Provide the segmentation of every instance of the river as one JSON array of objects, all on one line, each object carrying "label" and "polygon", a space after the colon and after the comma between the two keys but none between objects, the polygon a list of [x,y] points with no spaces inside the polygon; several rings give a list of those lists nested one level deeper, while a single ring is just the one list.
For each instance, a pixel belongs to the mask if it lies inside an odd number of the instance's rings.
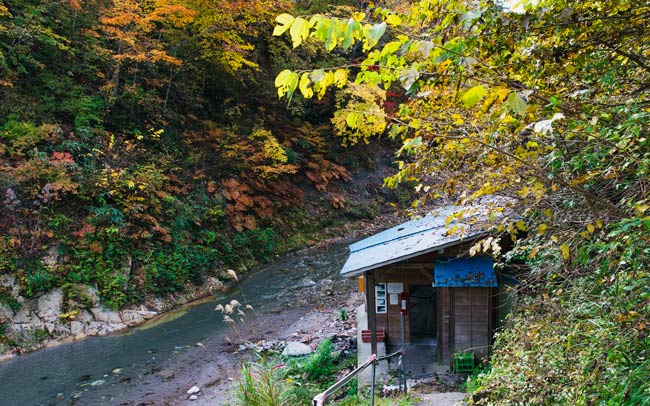
[{"label": "river", "polygon": [[[175,360],[188,357],[191,352],[206,351],[229,333],[229,329],[221,320],[220,314],[214,311],[216,302],[224,302],[236,297],[240,301],[248,300],[260,314],[281,312],[287,309],[310,305],[304,293],[322,281],[327,281],[334,285],[342,285],[338,272],[347,256],[347,247],[338,246],[326,251],[314,251],[290,257],[250,275],[241,283],[241,291],[197,305],[189,306],[171,314],[166,320],[145,324],[126,333],[88,339],[38,351],[15,358],[0,364],[0,406],[50,405],[156,405],[156,386],[146,388],[151,383],[146,378],[161,371],[178,369]],[[150,399],[146,402],[132,403],[132,393],[138,392],[140,399]]]}]

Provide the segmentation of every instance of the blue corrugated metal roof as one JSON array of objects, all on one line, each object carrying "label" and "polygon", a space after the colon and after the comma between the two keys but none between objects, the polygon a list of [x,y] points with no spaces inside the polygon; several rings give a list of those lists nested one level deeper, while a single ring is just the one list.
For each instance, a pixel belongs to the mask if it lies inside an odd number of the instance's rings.
[{"label": "blue corrugated metal roof", "polygon": [[[487,209],[483,206],[447,206],[437,210],[426,216],[419,219],[409,221],[374,235],[349,246],[351,254],[340,273],[345,276],[357,275],[363,272],[453,245],[464,239],[478,237],[486,232],[485,222],[487,215]],[[455,217],[448,225],[446,220],[460,212],[464,213],[460,219]]]},{"label": "blue corrugated metal roof", "polygon": [[453,258],[438,260],[434,261],[434,287],[497,287],[497,279],[492,260],[484,257],[469,257],[467,258]]}]

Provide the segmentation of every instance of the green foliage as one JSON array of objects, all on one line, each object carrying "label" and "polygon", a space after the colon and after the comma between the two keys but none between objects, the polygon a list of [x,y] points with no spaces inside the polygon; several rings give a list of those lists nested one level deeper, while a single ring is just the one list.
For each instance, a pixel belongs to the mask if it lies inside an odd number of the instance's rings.
[{"label": "green foliage", "polygon": [[132,249],[128,240],[118,235],[118,227],[111,225],[104,231],[100,231],[89,237],[88,245],[74,251],[74,260],[65,278],[68,283],[83,283],[96,286],[105,305],[111,308],[117,309],[134,300],[137,296],[129,282],[130,269],[128,268],[129,258]]},{"label": "green foliage", "polygon": [[[66,282],[60,285],[66,299],[72,300],[76,303],[80,304],[82,307],[89,308],[97,305],[93,299],[93,298],[88,295],[86,291],[86,285],[75,283]],[[64,308],[64,310],[69,310],[71,309]]]},{"label": "green foliage", "polygon": [[100,98],[96,96],[84,96],[70,100],[68,106],[66,106],[70,113],[74,115],[74,125],[77,129],[99,126],[102,122],[102,118],[104,110],[104,101]]},{"label": "green foliage", "polygon": [[296,405],[296,400],[291,390],[292,385],[285,379],[287,372],[287,368],[280,365],[274,365],[268,362],[261,363],[245,363],[242,367],[240,380],[238,381],[235,393],[235,404],[242,406],[291,406]]},{"label": "green foliage", "polygon": [[11,119],[0,127],[0,139],[5,144],[4,148],[4,152],[11,156],[24,156],[34,147],[46,139],[49,134],[48,128],[39,128],[28,122],[22,122]]},{"label": "green foliage", "polygon": [[50,337],[49,332],[48,334],[47,330],[41,329],[34,329],[30,331],[31,335],[31,339],[37,343],[40,343],[44,341]]},{"label": "green foliage", "polygon": [[336,360],[335,355],[335,349],[333,343],[328,339],[321,342],[315,352],[309,356],[309,358],[301,365],[301,369],[309,380],[321,380],[332,375],[337,369],[334,361]]},{"label": "green foliage", "polygon": [[16,268],[16,253],[10,246],[10,238],[6,236],[0,236],[0,268],[2,271],[2,273],[6,273],[11,274],[15,272]]},{"label": "green foliage", "polygon": [[[401,2],[392,10],[377,6],[364,15],[351,13],[349,17],[320,16],[295,18],[289,14],[278,16],[275,35],[287,35],[295,47],[314,39],[326,49],[344,52],[360,40],[365,54],[346,67],[339,66],[284,69],[276,78],[277,94],[291,98],[297,90],[306,98],[326,94],[326,89],[339,85],[333,79],[334,72],[347,71],[351,78],[332,124],[353,143],[386,133],[403,144],[398,153],[399,172],[386,180],[386,186],[411,186],[420,196],[417,205],[430,199],[449,198],[465,205],[498,195],[495,213],[506,209],[525,219],[513,218],[492,225],[497,232],[508,233],[517,244],[512,256],[525,260],[531,268],[519,275],[524,293],[518,309],[496,342],[492,370],[479,375],[475,403],[489,405],[530,404],[611,405],[648,403],[650,369],[647,362],[648,338],[647,261],[650,200],[646,179],[650,168],[648,94],[646,85],[650,78],[647,62],[650,35],[643,23],[650,13],[648,5],[626,0],[569,2],[562,0],[524,1],[521,13],[512,12],[491,1]],[[387,105],[384,93],[397,92],[400,100],[398,107]],[[490,247],[487,242],[474,248],[473,254]]]},{"label": "green foliage", "polygon": [[546,279],[536,296],[525,298],[518,311],[509,318],[508,328],[499,333],[491,369],[479,375],[473,387],[476,392],[474,404],[509,404],[511,400],[525,399],[532,404],[561,404],[584,405],[598,404],[639,405],[648,404],[650,370],[646,354],[650,350],[648,306],[650,275],[647,271],[650,258],[647,237],[650,230],[650,220],[627,219],[610,226],[609,232],[583,246],[574,261],[591,270],[562,283],[562,268],[543,274]]},{"label": "green foliage", "polygon": [[262,229],[250,230],[235,234],[232,239],[232,244],[233,252],[237,254],[240,257],[244,257],[249,254],[251,258],[259,260],[270,260],[276,252],[277,240],[277,236],[274,230],[270,228]]},{"label": "green foliage", "polygon": [[[297,405],[310,405],[313,397],[327,388],[334,382],[341,368],[347,368],[356,362],[355,358],[343,360],[336,351],[330,339],[321,342],[316,351],[306,358],[300,359],[293,358],[281,360],[277,358],[264,358],[258,363],[248,363],[243,365],[241,378],[236,387],[235,394],[237,405],[272,404],[282,405],[286,404]],[[350,385],[348,390],[356,395],[356,379]]]},{"label": "green foliage", "polygon": [[144,284],[145,288],[155,294],[162,295],[177,292],[183,290],[183,285],[188,278],[189,274],[189,270],[186,266],[186,262],[183,257],[177,253],[169,254],[165,252],[160,252],[154,256],[151,262],[144,266],[143,269],[145,276]]},{"label": "green foliage", "polygon": [[28,298],[34,297],[37,294],[49,291],[53,287],[57,285],[58,277],[47,270],[37,265],[36,265],[35,269],[28,270],[24,280],[24,286],[23,295]]},{"label": "green foliage", "polygon": [[216,255],[216,251],[202,248],[198,246],[189,247],[180,245],[173,245],[170,250],[161,250],[155,253],[148,258],[142,268],[144,275],[144,289],[148,292],[158,295],[183,291],[186,283],[192,282],[199,283],[208,272],[214,268],[214,263],[217,259]]}]

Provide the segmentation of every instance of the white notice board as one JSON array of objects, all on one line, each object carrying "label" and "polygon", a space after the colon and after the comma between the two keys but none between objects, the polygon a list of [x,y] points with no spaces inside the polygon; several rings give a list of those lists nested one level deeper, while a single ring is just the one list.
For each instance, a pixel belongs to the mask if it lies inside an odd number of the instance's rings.
[{"label": "white notice board", "polygon": [[387,291],[389,294],[394,293],[392,294],[397,294],[402,293],[404,288],[404,284],[402,283],[387,283]]}]

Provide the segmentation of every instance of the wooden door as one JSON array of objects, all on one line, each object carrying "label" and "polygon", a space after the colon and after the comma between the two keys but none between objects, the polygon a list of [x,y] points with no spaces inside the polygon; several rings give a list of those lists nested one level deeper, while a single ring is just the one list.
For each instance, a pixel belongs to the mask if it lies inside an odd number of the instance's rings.
[{"label": "wooden door", "polygon": [[464,351],[470,349],[479,357],[487,355],[489,349],[490,339],[490,288],[453,288],[452,293],[451,350],[452,354],[456,352]]}]

